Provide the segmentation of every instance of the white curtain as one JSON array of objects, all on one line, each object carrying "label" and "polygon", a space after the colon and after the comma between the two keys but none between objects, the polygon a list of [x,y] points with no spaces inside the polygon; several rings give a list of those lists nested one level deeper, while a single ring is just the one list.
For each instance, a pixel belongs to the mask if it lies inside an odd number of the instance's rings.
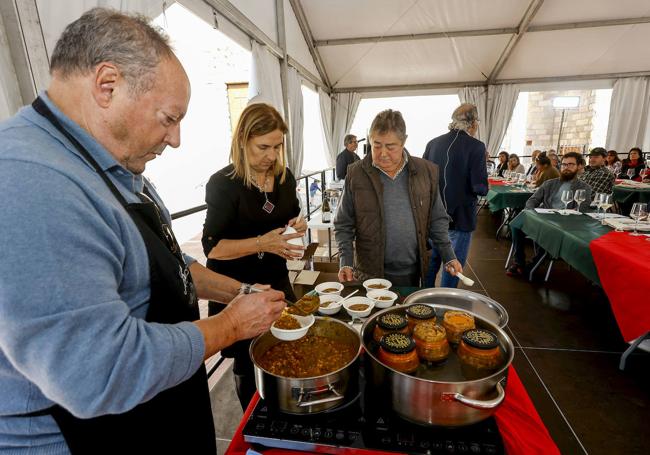
[{"label": "white curtain", "polygon": [[612,94],[606,143],[606,148],[616,150],[625,154],[633,147],[645,147],[644,152],[650,151],[646,148],[650,146],[650,117],[650,77],[637,77],[635,78],[622,78],[616,80]]},{"label": "white curtain", "polygon": [[332,102],[330,96],[320,88],[318,88],[319,102],[320,106],[322,127],[327,153],[327,162],[330,167],[336,167],[336,162],[337,148],[334,146],[332,132]]},{"label": "white curtain", "polygon": [[288,166],[296,177],[301,176],[304,153],[303,146],[303,126],[304,122],[303,111],[303,100],[301,83],[301,79],[297,71],[293,68],[289,68],[288,73],[288,100],[290,116],[288,120],[290,132],[292,156]]},{"label": "white curtain", "polygon": [[278,59],[266,49],[266,46],[261,45],[254,41],[252,43],[252,56],[251,79],[249,85],[248,92],[249,104],[260,102],[266,103],[272,105],[286,119],[284,115],[282,89],[280,77],[280,64]]},{"label": "white curtain", "polygon": [[471,103],[477,107],[478,114],[480,121],[477,136],[478,139],[485,143],[487,142],[487,124],[485,121],[485,116],[487,109],[487,88],[483,86],[474,86],[470,87],[463,87],[457,92],[461,103]]},{"label": "white curtain", "polygon": [[486,112],[481,121],[483,129],[487,151],[491,157],[496,156],[505,135],[516,104],[519,93],[519,86],[511,84],[504,84],[500,85],[489,85],[487,95]]},{"label": "white curtain", "polygon": [[16,112],[22,104],[22,99],[14,66],[11,57],[10,51],[2,17],[0,15],[0,121],[8,118]]}]

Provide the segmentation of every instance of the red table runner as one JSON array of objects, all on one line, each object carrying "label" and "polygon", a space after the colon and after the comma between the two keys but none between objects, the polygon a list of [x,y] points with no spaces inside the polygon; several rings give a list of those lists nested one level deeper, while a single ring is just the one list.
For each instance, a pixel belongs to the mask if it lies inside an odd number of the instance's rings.
[{"label": "red table runner", "polygon": [[[548,432],[513,367],[510,367],[506,389],[506,398],[495,414],[495,418],[505,446],[506,452],[510,455],[516,455],[543,454],[548,455],[561,454]],[[244,455],[251,446],[244,441],[242,431],[254,407],[259,399],[259,395],[256,393],[245,413],[225,454],[236,455]],[[264,455],[284,455],[304,453],[285,449],[269,449],[264,451]],[[359,450],[351,449],[346,453],[353,454],[367,454],[368,450]],[[394,451],[390,453],[373,451],[376,455],[395,455]]]},{"label": "red table runner", "polygon": [[488,182],[490,185],[494,185],[498,186],[502,185],[506,185],[506,182],[503,180],[495,180],[488,178]]},{"label": "red table runner", "polygon": [[590,242],[590,248],[602,286],[609,300],[618,325],[625,341],[630,342],[647,332],[650,328],[650,298],[647,286],[650,281],[650,243],[645,236],[632,237],[629,233],[612,231]]}]

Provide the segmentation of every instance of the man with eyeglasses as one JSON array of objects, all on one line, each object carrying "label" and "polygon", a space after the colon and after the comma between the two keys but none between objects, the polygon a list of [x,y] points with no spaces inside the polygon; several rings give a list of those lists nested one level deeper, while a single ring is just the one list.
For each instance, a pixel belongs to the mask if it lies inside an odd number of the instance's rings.
[{"label": "man with eyeglasses", "polygon": [[[584,201],[576,209],[585,213],[590,207],[592,189],[588,184],[578,178],[578,174],[584,169],[585,161],[581,154],[574,152],[570,152],[563,155],[562,159],[560,177],[545,181],[527,201],[525,208],[532,209],[539,207],[554,209],[562,209],[565,205],[561,198],[563,192],[567,190],[575,191],[580,190],[585,190],[586,196]],[[514,263],[506,271],[507,276],[523,276],[527,269],[525,254],[525,235],[521,229],[511,226],[512,238],[514,249]],[[540,248],[533,264],[543,255],[544,251]],[[572,208],[576,203],[572,201],[567,208]]]},{"label": "man with eyeglasses", "polygon": [[356,153],[358,146],[357,136],[349,134],[344,137],[344,143],[345,149],[338,154],[336,162],[336,174],[338,180],[345,180],[347,173],[348,166],[361,159]]}]

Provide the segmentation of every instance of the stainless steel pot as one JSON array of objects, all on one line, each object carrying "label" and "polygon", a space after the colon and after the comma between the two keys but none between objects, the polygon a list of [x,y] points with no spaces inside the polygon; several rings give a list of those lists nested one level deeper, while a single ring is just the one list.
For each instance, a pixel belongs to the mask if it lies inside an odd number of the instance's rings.
[{"label": "stainless steel pot", "polygon": [[430,288],[417,291],[406,297],[404,301],[405,305],[416,303],[426,303],[451,306],[461,310],[470,312],[479,315],[502,328],[506,326],[509,318],[506,309],[497,302],[484,295],[465,290],[452,288]]},{"label": "stainless steel pot", "polygon": [[316,317],[316,321],[309,331],[310,335],[327,337],[352,345],[356,353],[353,359],[341,369],[325,375],[308,378],[292,378],[275,375],[261,368],[257,360],[270,348],[281,342],[269,332],[260,335],[250,344],[249,353],[254,365],[256,386],[261,397],[266,400],[268,405],[287,413],[298,414],[310,414],[332,409],[345,403],[352,399],[358,393],[358,359],[361,348],[361,340],[357,331],[345,323],[331,318]]},{"label": "stainless steel pot", "polygon": [[[362,343],[365,350],[366,381],[371,385],[373,393],[391,395],[389,400],[394,411],[405,419],[420,424],[453,427],[468,425],[484,420],[494,413],[505,397],[505,389],[508,369],[514,357],[514,347],[508,335],[499,327],[478,314],[473,312],[477,327],[488,329],[497,335],[504,357],[503,365],[495,372],[479,379],[467,380],[459,375],[443,375],[443,379],[432,379],[413,376],[399,372],[383,364],[375,354],[376,346],[372,336],[376,321],[382,314],[389,312],[404,314],[407,304],[379,311],[365,322],[361,330]],[[459,309],[454,306],[428,304],[441,316],[445,311]]]}]

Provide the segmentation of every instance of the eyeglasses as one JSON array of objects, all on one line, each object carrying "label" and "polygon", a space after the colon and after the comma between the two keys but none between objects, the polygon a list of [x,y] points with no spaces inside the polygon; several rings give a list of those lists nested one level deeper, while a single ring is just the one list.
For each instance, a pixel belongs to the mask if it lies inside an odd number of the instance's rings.
[{"label": "eyeglasses", "polygon": [[561,167],[576,167],[577,165],[577,163],[561,163]]}]

